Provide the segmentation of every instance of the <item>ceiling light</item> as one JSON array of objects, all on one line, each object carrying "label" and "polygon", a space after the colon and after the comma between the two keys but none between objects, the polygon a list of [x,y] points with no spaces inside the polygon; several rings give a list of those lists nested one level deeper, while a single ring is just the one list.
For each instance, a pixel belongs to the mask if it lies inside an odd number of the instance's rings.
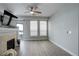
[{"label": "ceiling light", "polygon": [[29,13],[34,14],[34,12],[32,11]]}]

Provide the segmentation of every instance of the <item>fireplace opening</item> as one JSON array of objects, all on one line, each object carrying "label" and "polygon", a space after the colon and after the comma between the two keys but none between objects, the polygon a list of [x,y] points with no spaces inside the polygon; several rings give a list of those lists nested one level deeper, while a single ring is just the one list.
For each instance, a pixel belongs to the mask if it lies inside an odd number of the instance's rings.
[{"label": "fireplace opening", "polygon": [[7,50],[12,49],[16,48],[15,47],[15,39],[14,38],[8,41],[7,42]]}]

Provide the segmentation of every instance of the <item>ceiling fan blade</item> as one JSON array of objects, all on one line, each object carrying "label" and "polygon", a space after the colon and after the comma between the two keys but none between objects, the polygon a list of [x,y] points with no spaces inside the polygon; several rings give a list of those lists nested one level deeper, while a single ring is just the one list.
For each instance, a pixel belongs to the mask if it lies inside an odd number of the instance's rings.
[{"label": "ceiling fan blade", "polygon": [[43,12],[37,11],[33,11],[33,12],[41,14]]},{"label": "ceiling fan blade", "polygon": [[28,5],[27,8],[28,11],[27,11],[24,13],[28,13],[32,15],[37,15],[43,13],[37,10],[38,9],[37,4],[34,5]]},{"label": "ceiling fan blade", "polygon": [[27,10],[25,11],[23,12],[25,13],[29,13],[31,11]]}]

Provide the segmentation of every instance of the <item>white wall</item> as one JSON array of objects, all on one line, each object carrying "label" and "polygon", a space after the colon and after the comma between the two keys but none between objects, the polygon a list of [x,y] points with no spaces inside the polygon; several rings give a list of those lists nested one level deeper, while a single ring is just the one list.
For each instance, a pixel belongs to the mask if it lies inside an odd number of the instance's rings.
[{"label": "white wall", "polygon": [[[63,6],[59,12],[58,12],[50,18],[48,23],[49,29],[48,28],[49,32],[49,39],[52,43],[53,42],[65,50],[73,55],[78,55],[78,27],[79,13],[79,4],[67,4],[63,5]],[[73,32],[70,34],[68,34],[68,30],[69,31]]]}]

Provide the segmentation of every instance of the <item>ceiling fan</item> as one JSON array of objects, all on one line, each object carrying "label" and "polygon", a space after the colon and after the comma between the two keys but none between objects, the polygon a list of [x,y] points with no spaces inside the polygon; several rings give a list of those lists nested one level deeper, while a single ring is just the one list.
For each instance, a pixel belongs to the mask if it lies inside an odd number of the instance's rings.
[{"label": "ceiling fan", "polygon": [[[37,6],[30,6],[30,7],[28,7],[28,11],[25,11],[25,13],[30,13],[31,15],[38,15],[42,13],[42,12],[37,10],[38,8]],[[29,11],[29,12],[28,12]]]}]

